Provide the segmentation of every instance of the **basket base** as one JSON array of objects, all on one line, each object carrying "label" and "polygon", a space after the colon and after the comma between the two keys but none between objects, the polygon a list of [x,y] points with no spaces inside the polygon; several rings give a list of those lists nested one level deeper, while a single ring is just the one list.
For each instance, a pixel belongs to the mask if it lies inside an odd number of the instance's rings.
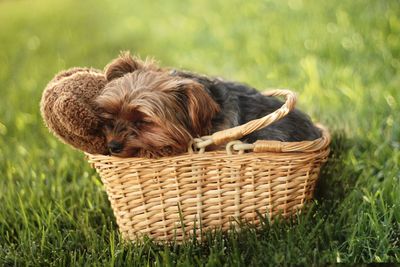
[{"label": "basket base", "polygon": [[220,151],[206,152],[208,158],[203,154],[186,155],[155,160],[135,158],[124,159],[106,156],[88,155],[89,159],[100,175],[106,190],[120,230],[124,237],[129,240],[135,240],[145,235],[160,241],[176,241],[181,242],[194,234],[201,239],[201,235],[211,229],[229,230],[235,222],[244,221],[256,225],[260,224],[260,214],[267,214],[271,219],[281,215],[286,218],[300,211],[306,201],[312,198],[314,189],[322,163],[326,161],[329,149],[320,152],[310,160],[310,153],[251,153],[240,155],[228,155]]}]

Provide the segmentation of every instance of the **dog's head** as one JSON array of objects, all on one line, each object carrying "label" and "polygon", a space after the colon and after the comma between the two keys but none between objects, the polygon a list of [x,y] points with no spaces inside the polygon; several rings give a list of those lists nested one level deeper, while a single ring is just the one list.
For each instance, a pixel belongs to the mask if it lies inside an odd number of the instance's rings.
[{"label": "dog's head", "polygon": [[156,157],[177,154],[187,151],[188,145],[192,137],[208,134],[211,127],[211,120],[218,111],[219,107],[206,91],[202,85],[192,80],[170,75],[168,71],[160,69],[154,62],[144,61],[134,58],[128,54],[124,54],[106,67],[106,77],[109,82],[105,87],[101,95],[97,97],[96,103],[100,106],[105,123],[104,129],[110,152],[114,156],[127,157],[135,156],[146,157]]}]

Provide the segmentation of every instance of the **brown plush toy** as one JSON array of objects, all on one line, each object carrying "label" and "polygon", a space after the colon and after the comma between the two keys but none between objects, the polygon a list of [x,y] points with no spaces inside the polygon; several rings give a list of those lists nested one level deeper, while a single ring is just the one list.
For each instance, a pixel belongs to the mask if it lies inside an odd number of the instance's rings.
[{"label": "brown plush toy", "polygon": [[107,154],[108,152],[106,140],[101,128],[102,124],[99,116],[99,112],[93,100],[98,96],[107,82],[103,73],[99,70],[88,68],[71,68],[56,75],[47,85],[43,93],[40,105],[42,116],[46,124],[50,131],[64,142],[78,149],[94,154]]}]

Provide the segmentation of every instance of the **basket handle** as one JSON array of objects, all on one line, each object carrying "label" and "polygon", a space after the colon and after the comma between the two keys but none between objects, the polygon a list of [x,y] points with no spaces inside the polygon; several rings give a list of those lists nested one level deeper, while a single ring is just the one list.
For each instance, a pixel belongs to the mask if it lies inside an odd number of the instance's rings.
[{"label": "basket handle", "polygon": [[200,138],[196,138],[193,143],[194,147],[203,152],[206,146],[213,145],[219,145],[235,140],[237,140],[255,131],[265,127],[279,120],[285,116],[294,109],[296,103],[297,97],[295,93],[289,90],[285,89],[277,89],[261,93],[266,96],[285,96],[285,102],[280,108],[273,112],[261,118],[250,121],[242,125],[216,132],[209,136],[204,136]]},{"label": "basket handle", "polygon": [[258,140],[252,144],[246,143],[239,141],[233,141],[229,142],[226,146],[227,155],[231,155],[235,153],[242,154],[246,151],[261,152],[279,152],[277,153],[286,152],[307,152],[307,153],[320,151],[326,148],[330,144],[331,140],[331,136],[327,128],[321,124],[316,123],[316,127],[321,131],[321,137],[317,139],[309,141],[286,142],[271,140]]}]

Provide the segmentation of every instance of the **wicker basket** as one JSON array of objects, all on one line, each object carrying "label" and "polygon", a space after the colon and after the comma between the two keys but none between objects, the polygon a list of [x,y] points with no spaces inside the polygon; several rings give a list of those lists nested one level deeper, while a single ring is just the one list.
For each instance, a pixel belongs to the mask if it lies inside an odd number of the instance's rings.
[{"label": "wicker basket", "polygon": [[[306,201],[311,198],[321,166],[327,159],[329,152],[330,135],[324,127],[320,126],[322,137],[316,140],[299,142],[258,141],[253,144],[244,144],[236,140],[281,118],[294,108],[296,96],[293,92],[286,90],[273,90],[264,94],[275,96],[286,96],[286,102],[281,108],[262,118],[237,127],[222,131],[194,140],[186,154],[158,159],[132,158],[121,158],[109,156],[87,154],[88,160],[97,170],[104,184],[120,230],[126,239],[135,240],[144,234],[157,240],[172,240],[181,241],[194,234],[200,239],[205,229],[217,229],[228,230],[236,221],[247,221],[258,225],[261,214],[271,217],[278,215],[289,216],[300,210]],[[226,144],[226,150],[205,151],[206,146]]]}]

